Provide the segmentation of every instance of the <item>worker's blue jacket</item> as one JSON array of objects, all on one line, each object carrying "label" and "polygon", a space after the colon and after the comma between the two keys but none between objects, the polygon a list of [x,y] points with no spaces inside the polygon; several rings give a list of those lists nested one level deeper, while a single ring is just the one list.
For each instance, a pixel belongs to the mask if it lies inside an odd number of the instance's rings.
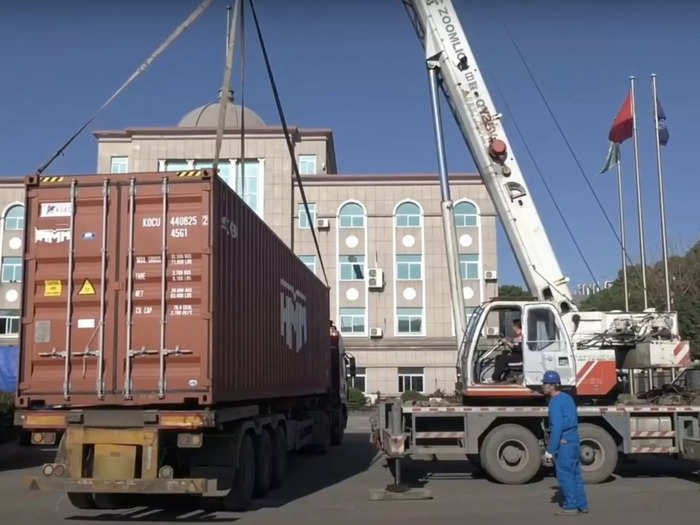
[{"label": "worker's blue jacket", "polygon": [[550,436],[547,451],[555,456],[558,452],[563,440],[570,444],[579,444],[578,423],[576,406],[572,397],[566,393],[562,392],[550,399],[548,414],[550,427]]}]

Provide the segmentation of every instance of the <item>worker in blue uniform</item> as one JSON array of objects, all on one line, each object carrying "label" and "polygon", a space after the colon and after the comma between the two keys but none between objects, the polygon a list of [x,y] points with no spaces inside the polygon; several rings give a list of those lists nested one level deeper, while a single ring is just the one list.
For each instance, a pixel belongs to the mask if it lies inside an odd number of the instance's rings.
[{"label": "worker in blue uniform", "polygon": [[543,391],[549,398],[549,406],[548,413],[550,429],[549,441],[544,456],[545,461],[549,462],[554,461],[556,474],[564,504],[554,513],[560,515],[575,515],[588,512],[588,505],[582,478],[579,452],[580,440],[579,441],[577,410],[573,398],[568,394],[561,391],[561,380],[559,374],[555,371],[546,371],[543,378]]}]

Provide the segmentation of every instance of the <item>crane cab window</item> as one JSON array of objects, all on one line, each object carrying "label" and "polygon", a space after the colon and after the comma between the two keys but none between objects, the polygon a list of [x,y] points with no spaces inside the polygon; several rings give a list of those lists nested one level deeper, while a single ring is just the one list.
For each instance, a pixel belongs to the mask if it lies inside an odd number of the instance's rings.
[{"label": "crane cab window", "polygon": [[484,321],[472,332],[472,338],[476,336],[477,340],[473,355],[473,370],[476,383],[516,383],[522,379],[522,347],[521,326],[522,310],[518,307],[496,307],[489,310]]},{"label": "crane cab window", "polygon": [[549,308],[530,308],[527,310],[526,333],[526,346],[529,351],[536,351],[559,350],[561,345],[561,334],[556,319],[555,313]]}]

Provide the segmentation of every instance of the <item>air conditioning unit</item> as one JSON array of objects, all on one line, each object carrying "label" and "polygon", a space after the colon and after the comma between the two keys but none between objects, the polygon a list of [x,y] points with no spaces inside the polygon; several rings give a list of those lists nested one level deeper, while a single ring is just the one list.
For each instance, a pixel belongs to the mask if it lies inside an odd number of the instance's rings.
[{"label": "air conditioning unit", "polygon": [[499,331],[498,327],[493,326],[489,326],[487,327],[486,328],[486,335],[489,336],[497,336],[499,335]]},{"label": "air conditioning unit", "polygon": [[379,338],[383,337],[383,328],[377,327],[375,328],[371,328],[370,331],[370,337],[373,338]]},{"label": "air conditioning unit", "polygon": [[497,271],[493,270],[489,270],[491,271],[486,271],[484,272],[484,276],[485,280],[497,280]]},{"label": "air conditioning unit", "polygon": [[368,285],[369,289],[382,289],[384,285],[384,279],[383,270],[379,268],[370,268],[368,271]]},{"label": "air conditioning unit", "polygon": [[316,221],[316,228],[320,230],[323,229],[329,229],[330,227],[330,223],[328,218],[317,218]]}]

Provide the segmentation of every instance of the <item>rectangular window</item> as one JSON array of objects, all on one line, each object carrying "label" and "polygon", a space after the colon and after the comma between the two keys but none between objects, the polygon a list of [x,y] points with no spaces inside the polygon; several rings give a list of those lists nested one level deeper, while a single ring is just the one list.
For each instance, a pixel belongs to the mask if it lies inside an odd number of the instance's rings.
[{"label": "rectangular window", "polygon": [[421,280],[421,255],[396,255],[396,275],[397,280]]},{"label": "rectangular window", "polygon": [[399,334],[422,334],[423,318],[423,312],[422,308],[397,308],[397,325]]},{"label": "rectangular window", "polygon": [[19,312],[15,310],[0,310],[0,337],[15,336],[19,334]]},{"label": "rectangular window", "polygon": [[299,171],[300,175],[313,175],[317,173],[316,155],[310,154],[305,155],[299,155],[298,164]]},{"label": "rectangular window", "polygon": [[479,279],[479,254],[460,254],[459,258],[460,262],[460,270],[462,279]]},{"label": "rectangular window", "polygon": [[2,274],[1,281],[7,283],[22,283],[22,257],[2,257]]},{"label": "rectangular window", "polygon": [[364,280],[364,256],[356,256],[339,256],[340,272],[340,280],[343,281]]},{"label": "rectangular window", "polygon": [[237,165],[236,176],[236,191],[243,199],[245,203],[259,215],[261,214],[262,203],[259,202],[260,167],[259,160],[245,160],[244,178],[241,172],[241,165],[240,160]]},{"label": "rectangular window", "polygon": [[397,227],[420,227],[420,214],[402,214],[396,216],[396,223]]},{"label": "rectangular window", "polygon": [[[196,170],[209,169],[213,168],[213,161],[207,160],[198,160],[194,162],[194,169]],[[224,164],[228,163],[225,161],[220,161],[219,165],[218,166],[220,169]]]},{"label": "rectangular window", "polygon": [[344,334],[365,334],[365,308],[340,308],[340,331]]},{"label": "rectangular window", "polygon": [[316,260],[316,256],[314,255],[298,255],[299,259],[315,274]]},{"label": "rectangular window", "polygon": [[360,392],[367,393],[366,371],[366,367],[357,367],[355,376],[352,380],[351,386],[356,389],[362,391]]},{"label": "rectangular window", "polygon": [[[305,206],[303,202],[298,204],[298,208],[299,226],[300,229],[309,229],[311,228]],[[312,222],[315,223],[317,215],[317,207],[315,203],[308,202],[309,213],[311,216]]]},{"label": "rectangular window", "polygon": [[424,390],[424,369],[420,367],[399,367],[398,372],[398,389],[400,393],[408,391],[423,392]]},{"label": "rectangular window", "polygon": [[186,160],[166,160],[165,165],[165,171],[183,171],[187,170],[192,169]]},{"label": "rectangular window", "polygon": [[110,172],[118,174],[123,173],[128,173],[128,157],[124,156],[112,156],[111,159]]},{"label": "rectangular window", "polygon": [[527,335],[526,339],[528,349],[535,351],[560,351],[562,338],[561,338],[556,320],[555,315],[550,309],[534,307],[526,310],[527,324]]}]

